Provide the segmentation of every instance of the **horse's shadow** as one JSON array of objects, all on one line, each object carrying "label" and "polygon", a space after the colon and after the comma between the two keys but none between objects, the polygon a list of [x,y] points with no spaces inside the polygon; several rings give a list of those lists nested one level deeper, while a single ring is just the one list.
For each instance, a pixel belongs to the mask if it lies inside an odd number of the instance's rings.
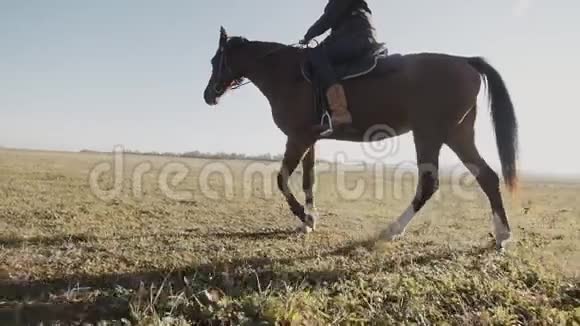
[{"label": "horse's shadow", "polygon": [[[19,323],[24,324],[37,324],[42,321],[74,321],[95,322],[103,320],[118,320],[131,317],[129,303],[126,299],[108,295],[87,303],[53,303],[51,296],[64,294],[76,288],[98,290],[107,293],[116,288],[123,288],[133,290],[139,289],[142,284],[171,284],[172,289],[184,289],[191,285],[184,280],[195,274],[199,286],[208,287],[216,287],[223,290],[228,295],[234,297],[250,293],[258,293],[266,285],[272,290],[283,288],[288,284],[299,283],[314,286],[332,284],[356,275],[350,271],[338,269],[313,271],[305,270],[288,272],[272,268],[273,265],[291,265],[301,261],[315,260],[325,257],[354,255],[362,248],[370,249],[373,240],[352,241],[346,245],[320,253],[296,257],[273,258],[265,257],[243,257],[235,259],[220,260],[176,270],[158,269],[133,273],[115,273],[100,275],[77,274],[61,278],[42,279],[31,281],[4,281],[0,279],[0,301],[9,302],[16,302],[16,304],[0,304],[0,324]],[[292,230],[272,230],[255,232],[209,233],[201,235],[206,237],[236,239],[287,238],[297,234]],[[435,261],[450,260],[454,257],[442,251],[441,253],[429,253],[388,265],[375,266],[374,271],[392,271],[410,264],[428,265]],[[61,236],[50,238],[24,239],[0,239],[0,245],[15,246],[32,243],[36,244],[55,245],[72,241],[86,242],[91,239],[83,236]],[[467,254],[479,255],[488,249],[475,249]],[[22,302],[52,302],[44,303],[21,304]]]},{"label": "horse's shadow", "polygon": [[255,240],[269,239],[272,240],[282,240],[290,238],[295,237],[300,234],[296,229],[289,229],[285,230],[269,230],[250,232],[222,232],[210,233],[206,235],[208,238],[225,239]]},{"label": "horse's shadow", "polygon": [[7,248],[17,248],[25,246],[59,246],[67,244],[76,244],[87,243],[93,241],[118,241],[131,240],[137,238],[143,239],[150,238],[171,237],[175,238],[193,236],[211,239],[225,239],[258,240],[268,239],[277,240],[284,240],[299,235],[296,229],[278,229],[258,231],[226,232],[213,232],[201,233],[196,229],[187,229],[180,232],[172,232],[148,234],[143,234],[131,236],[118,236],[102,237],[84,234],[66,235],[27,237],[29,238],[10,237],[0,238],[0,247]]},{"label": "horse's shadow", "polygon": [[58,246],[67,243],[81,243],[90,241],[90,237],[81,234],[79,235],[64,235],[45,237],[38,237],[24,238],[12,237],[0,238],[0,247],[9,248],[16,248],[29,245],[38,246]]}]

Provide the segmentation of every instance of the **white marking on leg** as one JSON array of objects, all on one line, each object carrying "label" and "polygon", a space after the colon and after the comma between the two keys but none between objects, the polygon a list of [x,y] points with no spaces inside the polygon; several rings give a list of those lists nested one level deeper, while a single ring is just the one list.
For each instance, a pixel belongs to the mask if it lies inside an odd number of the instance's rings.
[{"label": "white marking on leg", "polygon": [[493,222],[497,249],[500,250],[504,249],[506,243],[510,240],[511,236],[511,233],[506,227],[503,223],[499,215],[495,212],[493,214]]},{"label": "white marking on leg", "polygon": [[319,216],[317,211],[314,205],[310,203],[307,203],[305,209],[306,221],[305,226],[312,229],[313,232],[316,228],[316,224],[318,220]]},{"label": "white marking on leg", "polygon": [[311,229],[310,233],[316,229],[316,224],[319,217],[318,218],[318,213],[313,203],[313,193],[312,189],[306,189],[308,190],[304,190],[306,201],[305,210],[306,220],[303,227]]},{"label": "white marking on leg", "polygon": [[298,226],[298,232],[300,232],[306,234],[312,233],[314,231],[313,228],[309,227],[307,224],[303,223],[299,228]]},{"label": "white marking on leg", "polygon": [[387,229],[381,233],[381,238],[387,240],[391,241],[396,239],[403,235],[407,226],[412,220],[416,213],[416,212],[412,204],[396,221],[389,225]]}]

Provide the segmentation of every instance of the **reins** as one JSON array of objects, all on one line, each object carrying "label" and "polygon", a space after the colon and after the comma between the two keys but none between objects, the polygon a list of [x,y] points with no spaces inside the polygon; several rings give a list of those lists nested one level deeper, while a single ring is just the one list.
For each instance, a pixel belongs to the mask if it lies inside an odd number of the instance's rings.
[{"label": "reins", "polygon": [[[262,60],[267,57],[280,51],[285,50],[289,48],[309,48],[309,44],[305,45],[298,43],[294,43],[287,46],[283,46],[279,48],[272,50],[256,59],[256,61]],[[253,83],[249,80],[242,79],[244,81],[235,80],[233,86],[229,89],[233,90],[236,90],[244,86]],[[220,66],[223,64],[225,68],[225,58],[224,58],[222,63],[221,61]],[[318,43],[316,40],[312,40],[317,43],[315,44],[318,45]],[[222,56],[223,57],[225,57],[225,51]]]}]

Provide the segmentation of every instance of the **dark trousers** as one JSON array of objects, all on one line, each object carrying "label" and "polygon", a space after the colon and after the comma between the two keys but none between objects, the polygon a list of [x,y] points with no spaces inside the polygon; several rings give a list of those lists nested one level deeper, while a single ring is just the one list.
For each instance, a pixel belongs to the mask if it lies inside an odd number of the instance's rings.
[{"label": "dark trousers", "polygon": [[311,49],[309,53],[309,59],[312,65],[314,75],[319,85],[325,91],[332,85],[339,81],[332,66],[353,60],[363,56],[373,49],[374,44],[370,38],[359,35],[345,35],[340,37],[334,36],[330,36],[316,47]]}]

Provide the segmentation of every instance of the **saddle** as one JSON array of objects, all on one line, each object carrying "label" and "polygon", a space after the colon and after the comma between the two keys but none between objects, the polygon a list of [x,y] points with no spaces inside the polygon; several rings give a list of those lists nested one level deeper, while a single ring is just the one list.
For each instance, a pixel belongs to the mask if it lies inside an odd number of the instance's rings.
[{"label": "saddle", "polygon": [[[354,60],[332,66],[335,72],[337,77],[341,81],[358,78],[365,76],[369,77],[373,75],[382,75],[399,70],[402,65],[402,54],[389,54],[387,49],[380,45],[375,49],[366,55]],[[326,123],[331,124],[331,117],[328,108],[328,104],[326,96],[320,85],[317,85],[311,64],[307,59],[301,66],[302,77],[313,86],[314,90],[317,116],[320,120],[321,128]]]}]

